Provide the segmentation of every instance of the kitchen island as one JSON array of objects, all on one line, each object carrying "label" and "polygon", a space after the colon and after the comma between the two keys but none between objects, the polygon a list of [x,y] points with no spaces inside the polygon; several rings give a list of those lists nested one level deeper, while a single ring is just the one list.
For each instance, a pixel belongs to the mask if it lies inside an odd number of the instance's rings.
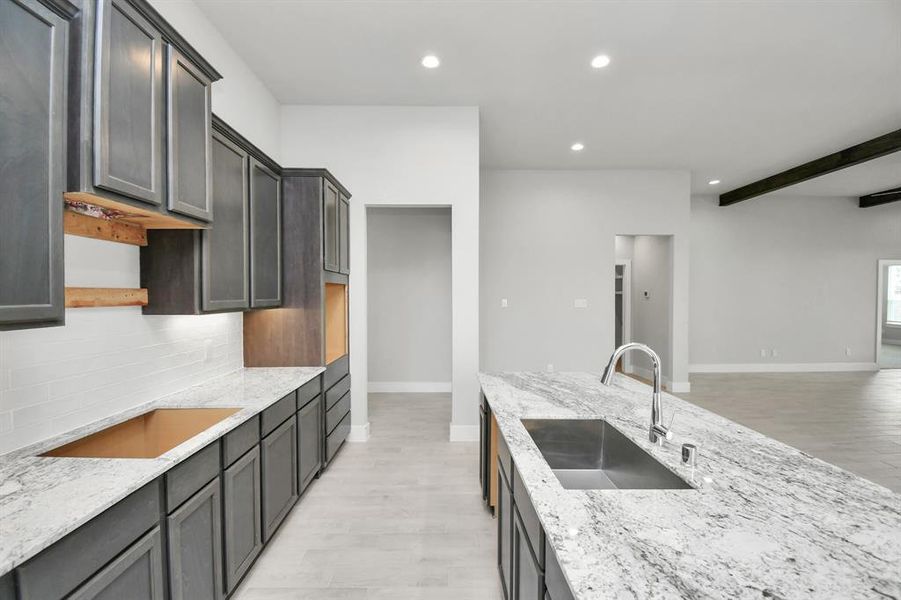
[{"label": "kitchen island", "polygon": [[[569,591],[576,600],[611,598],[901,598],[901,497],[889,490],[666,393],[663,399],[664,423],[674,415],[673,439],[660,448],[648,440],[651,388],[619,374],[611,387],[602,385],[599,373],[506,373],[480,375],[481,388],[512,461],[516,480],[525,491],[543,530],[549,559],[558,562]],[[547,419],[602,418],[694,488],[680,490],[564,490],[520,419]],[[697,465],[693,469],[681,463],[681,443],[694,443],[698,449]]]}]

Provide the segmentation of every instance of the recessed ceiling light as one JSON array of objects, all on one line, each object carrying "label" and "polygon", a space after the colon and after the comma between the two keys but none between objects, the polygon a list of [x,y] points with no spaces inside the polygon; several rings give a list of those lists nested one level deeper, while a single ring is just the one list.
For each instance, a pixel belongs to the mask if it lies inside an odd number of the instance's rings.
[{"label": "recessed ceiling light", "polygon": [[584,144],[578,142],[571,145],[571,149],[572,151],[577,152],[582,151],[584,148]]},{"label": "recessed ceiling light", "polygon": [[421,63],[423,67],[430,69],[436,68],[440,65],[440,61],[438,57],[434,55],[427,55],[422,58]]},{"label": "recessed ceiling light", "polygon": [[719,184],[720,182],[721,181],[717,179],[713,179],[708,182],[709,185],[714,186]]},{"label": "recessed ceiling light", "polygon": [[610,57],[606,55],[598,55],[591,60],[591,66],[596,69],[600,69],[605,67],[609,65],[611,61]]}]

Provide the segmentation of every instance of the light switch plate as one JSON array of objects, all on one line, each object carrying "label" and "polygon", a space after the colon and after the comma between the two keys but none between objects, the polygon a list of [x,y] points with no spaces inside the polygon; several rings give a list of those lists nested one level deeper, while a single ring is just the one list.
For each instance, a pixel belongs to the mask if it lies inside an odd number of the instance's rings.
[{"label": "light switch plate", "polygon": [[588,303],[587,299],[582,298],[578,298],[574,300],[574,308],[580,309],[583,308],[588,308]]}]

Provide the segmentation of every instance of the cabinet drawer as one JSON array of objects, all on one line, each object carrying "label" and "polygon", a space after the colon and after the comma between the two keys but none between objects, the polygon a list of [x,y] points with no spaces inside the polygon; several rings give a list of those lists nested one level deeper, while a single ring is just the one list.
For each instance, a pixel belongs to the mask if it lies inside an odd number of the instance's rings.
[{"label": "cabinet drawer", "polygon": [[159,525],[105,567],[69,597],[69,600],[82,600],[127,598],[131,600],[163,600],[165,596],[164,587],[164,577],[162,563],[162,545]]},{"label": "cabinet drawer", "polygon": [[70,593],[81,583],[96,573],[102,567],[117,556],[160,521],[160,480],[158,479],[138,490],[122,500],[18,568],[19,593],[21,600],[49,600],[63,597]]},{"label": "cabinet drawer", "polygon": [[351,382],[349,374],[347,375],[326,392],[326,406],[328,410],[337,403],[350,389]]},{"label": "cabinet drawer", "polygon": [[317,377],[299,388],[297,392],[297,403],[298,409],[303,408],[308,402],[312,400],[321,393],[321,379],[319,375]]},{"label": "cabinet drawer", "polygon": [[347,414],[344,418],[327,438],[327,460],[331,461],[340,447],[349,435],[351,419],[350,414]]},{"label": "cabinet drawer", "polygon": [[556,600],[573,600],[572,593],[554,553],[549,544],[545,542],[545,583],[548,595]]},{"label": "cabinet drawer", "polygon": [[329,364],[326,366],[326,370],[324,374],[323,389],[328,390],[338,382],[342,378],[349,373],[349,355],[345,355]]},{"label": "cabinet drawer", "polygon": [[292,391],[274,404],[264,410],[261,419],[261,435],[264,437],[275,429],[295,413],[297,409],[296,400],[296,391]]},{"label": "cabinet drawer", "polygon": [[221,468],[220,461],[219,441],[217,440],[173,468],[166,473],[166,496],[167,512],[170,513],[217,476]]},{"label": "cabinet drawer", "polygon": [[259,443],[260,437],[260,415],[256,415],[230,432],[226,434],[223,440],[224,467],[229,467],[239,458]]},{"label": "cabinet drawer", "polygon": [[348,392],[327,411],[326,420],[326,432],[331,433],[344,417],[350,412],[351,396],[350,392]]},{"label": "cabinet drawer", "polygon": [[533,507],[529,496],[523,485],[521,477],[514,463],[514,477],[512,483],[514,501],[517,511],[520,516],[532,551],[538,561],[539,566],[543,569],[545,564],[544,551],[545,542],[543,529]]}]

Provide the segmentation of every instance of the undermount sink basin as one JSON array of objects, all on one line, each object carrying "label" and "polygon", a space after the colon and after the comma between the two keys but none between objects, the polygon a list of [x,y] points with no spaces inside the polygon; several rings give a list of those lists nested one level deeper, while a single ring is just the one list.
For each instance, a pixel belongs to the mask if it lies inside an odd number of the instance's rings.
[{"label": "undermount sink basin", "polygon": [[522,419],[523,424],[561,484],[566,489],[694,489],[690,485],[659,462],[603,419]]},{"label": "undermount sink basin", "polygon": [[137,458],[155,458],[184,442],[237,412],[241,408],[165,408],[147,412],[49,451],[41,455],[47,457]]}]

